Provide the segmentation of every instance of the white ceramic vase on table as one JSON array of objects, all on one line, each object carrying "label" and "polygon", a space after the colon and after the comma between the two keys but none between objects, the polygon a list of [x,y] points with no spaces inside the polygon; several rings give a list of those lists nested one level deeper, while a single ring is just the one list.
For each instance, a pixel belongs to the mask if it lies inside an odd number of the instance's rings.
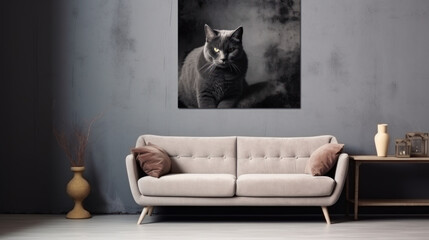
[{"label": "white ceramic vase on table", "polygon": [[388,124],[378,124],[378,131],[375,136],[374,138],[377,154],[377,156],[384,157],[386,157],[387,156],[389,141],[390,136],[389,135],[387,131]]}]

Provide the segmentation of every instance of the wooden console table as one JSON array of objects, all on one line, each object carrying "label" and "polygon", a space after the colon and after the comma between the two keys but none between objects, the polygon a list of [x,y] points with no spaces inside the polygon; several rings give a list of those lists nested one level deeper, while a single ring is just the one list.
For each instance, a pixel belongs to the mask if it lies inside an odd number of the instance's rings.
[{"label": "wooden console table", "polygon": [[351,163],[355,170],[354,194],[354,198],[352,200],[349,196],[349,178],[347,181],[347,201],[354,204],[354,219],[357,220],[358,218],[358,207],[361,206],[429,206],[429,199],[359,199],[359,169],[361,164],[374,163],[385,163],[389,164],[394,163],[429,163],[429,157],[421,157],[399,158],[392,156],[383,157],[379,157],[374,155],[358,155],[354,156],[350,156]]}]

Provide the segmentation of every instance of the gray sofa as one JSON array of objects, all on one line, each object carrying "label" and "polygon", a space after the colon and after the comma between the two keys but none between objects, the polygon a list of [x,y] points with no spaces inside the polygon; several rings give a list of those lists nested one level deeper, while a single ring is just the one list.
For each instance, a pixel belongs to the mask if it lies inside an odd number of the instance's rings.
[{"label": "gray sofa", "polygon": [[147,176],[142,172],[133,154],[126,156],[126,166],[132,195],[137,204],[144,207],[137,224],[141,223],[146,215],[151,215],[154,206],[321,206],[327,223],[331,224],[327,207],[336,203],[344,186],[348,167],[348,156],[345,152],[339,156],[335,170],[332,170],[334,176],[314,176],[304,173],[305,166],[312,152],[326,143],[337,143],[336,138],[328,135],[322,136],[289,138],[255,137],[182,137],[143,135],[137,139],[136,147],[144,146],[150,142],[161,147],[166,150],[172,162],[170,173],[159,178]]}]

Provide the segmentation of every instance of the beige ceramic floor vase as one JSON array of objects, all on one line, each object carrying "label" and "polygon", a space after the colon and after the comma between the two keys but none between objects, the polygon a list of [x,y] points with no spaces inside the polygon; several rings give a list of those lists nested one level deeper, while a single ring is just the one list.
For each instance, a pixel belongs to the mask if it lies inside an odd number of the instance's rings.
[{"label": "beige ceramic floor vase", "polygon": [[378,131],[375,136],[374,138],[377,154],[377,156],[384,157],[388,156],[387,155],[389,142],[389,135],[387,132],[387,128],[388,124],[378,124]]},{"label": "beige ceramic floor vase", "polygon": [[71,169],[74,173],[73,177],[67,185],[67,194],[73,199],[75,203],[74,207],[66,216],[66,218],[73,219],[83,219],[90,218],[91,214],[86,210],[84,208],[82,204],[83,200],[89,195],[90,190],[90,186],[88,182],[84,179],[82,175],[86,167],[71,167]]}]

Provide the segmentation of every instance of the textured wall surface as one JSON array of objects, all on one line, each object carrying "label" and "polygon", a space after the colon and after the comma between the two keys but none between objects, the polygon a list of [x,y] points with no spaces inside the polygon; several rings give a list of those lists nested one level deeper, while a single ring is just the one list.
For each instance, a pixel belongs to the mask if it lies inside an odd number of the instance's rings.
[{"label": "textured wall surface", "polygon": [[[302,0],[301,109],[241,110],[178,110],[177,105],[177,35],[177,0],[141,0],[48,1],[37,3],[22,1],[1,2],[1,79],[2,138],[1,143],[2,160],[0,212],[32,212],[55,213],[68,211],[73,204],[65,192],[65,186],[72,175],[64,154],[53,139],[52,126],[58,126],[65,130],[73,123],[84,123],[100,112],[105,114],[94,125],[88,149],[85,175],[93,189],[85,203],[89,211],[103,213],[139,211],[130,194],[124,160],[140,134],[207,136],[241,135],[258,136],[304,136],[331,134],[346,145],[345,151],[354,154],[375,154],[373,139],[378,123],[388,123],[391,140],[389,152],[393,154],[393,139],[403,137],[406,132],[419,131],[429,132],[428,111],[429,67],[429,0],[346,0]],[[420,191],[429,184],[427,173],[429,166],[407,165],[377,165],[372,167],[363,167],[362,194],[369,197],[429,197],[429,192]],[[419,208],[419,211],[428,213],[427,208]]]}]

